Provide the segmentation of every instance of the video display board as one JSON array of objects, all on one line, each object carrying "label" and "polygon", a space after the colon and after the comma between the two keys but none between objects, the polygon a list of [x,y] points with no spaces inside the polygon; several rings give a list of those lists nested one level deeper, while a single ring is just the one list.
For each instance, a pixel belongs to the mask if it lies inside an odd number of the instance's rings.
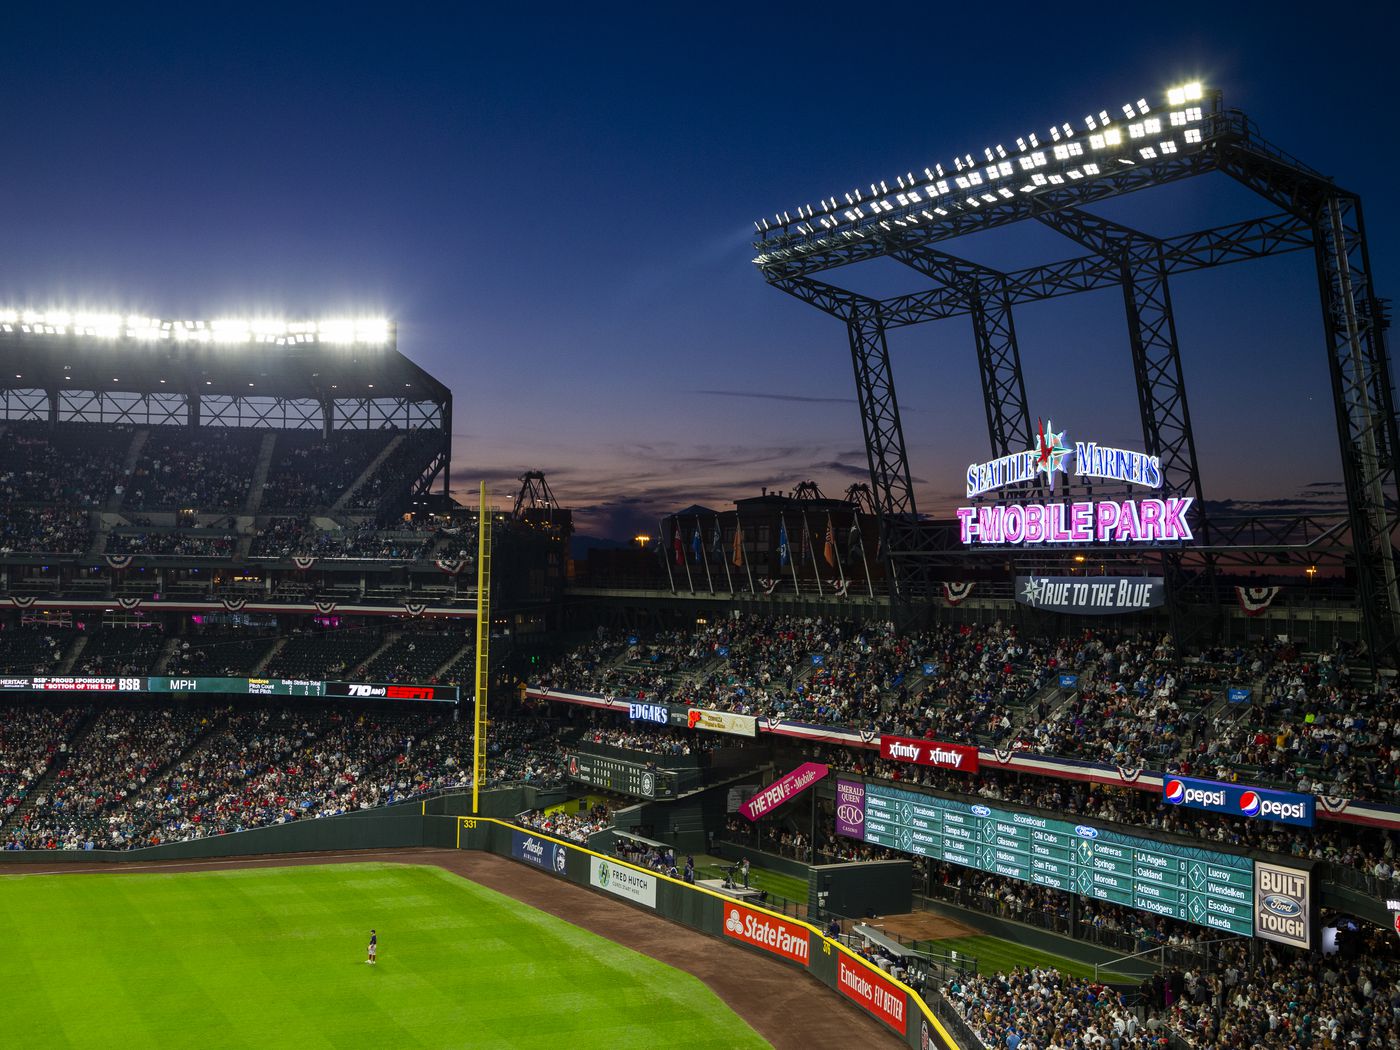
[{"label": "video display board", "polygon": [[1020,811],[966,803],[884,785],[843,780],[838,782],[837,833],[901,851],[1167,916],[1243,936],[1253,936],[1254,867],[1247,857],[1131,836],[1090,824],[1058,820]]},{"label": "video display board", "polygon": [[0,677],[0,692],[34,692],[165,693],[266,696],[320,697],[326,698],[435,701],[456,703],[459,698],[458,686],[452,685],[425,685],[402,683],[359,683],[277,678],[242,678],[187,676],[183,677],[163,676],[26,676],[22,677]]}]

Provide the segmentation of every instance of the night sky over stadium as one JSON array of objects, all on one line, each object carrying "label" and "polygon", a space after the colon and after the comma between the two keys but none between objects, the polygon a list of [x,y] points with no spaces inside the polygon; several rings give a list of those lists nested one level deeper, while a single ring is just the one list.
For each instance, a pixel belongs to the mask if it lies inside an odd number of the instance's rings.
[{"label": "night sky over stadium", "polygon": [[[229,8],[223,13],[7,12],[0,89],[6,159],[0,166],[0,305],[92,307],[167,316],[387,314],[398,322],[400,349],[455,390],[454,480],[463,494],[482,476],[504,503],[523,469],[541,468],[590,535],[623,537],[694,501],[713,506],[812,478],[831,496],[867,475],[843,325],[765,285],[752,263],[752,220],[1039,130],[1198,79],[1252,116],[1264,137],[1363,196],[1379,293],[1400,295],[1400,211],[1395,202],[1395,14],[1340,12],[1334,25],[1316,4],[1068,9],[862,7],[802,5],[765,15],[754,6],[696,14],[535,9],[513,18],[494,5],[441,17],[393,4],[288,17]],[[1312,256],[1305,253],[1173,279],[1173,293],[1207,497],[1218,500],[1333,503],[1339,471]],[[1077,439],[1141,447],[1120,293],[1107,291],[1020,309],[1016,319],[1033,412]],[[898,333],[891,346],[921,510],[947,510],[960,495],[964,466],[988,451],[969,322],[959,318]],[[1177,233],[1272,211],[1221,175],[1105,203],[1099,212],[1154,233]],[[1084,254],[1051,231],[1015,228],[948,243],[947,250],[993,266],[1014,267]],[[836,283],[882,295],[916,289],[917,277],[891,263],[833,275]]]}]

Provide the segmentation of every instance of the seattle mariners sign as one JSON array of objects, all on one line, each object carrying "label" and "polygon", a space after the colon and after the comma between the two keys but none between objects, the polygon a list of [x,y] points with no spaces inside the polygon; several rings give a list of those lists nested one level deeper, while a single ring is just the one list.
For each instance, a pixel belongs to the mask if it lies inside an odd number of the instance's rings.
[{"label": "seattle mariners sign", "polygon": [[[970,545],[992,545],[1181,543],[1195,539],[1186,516],[1194,501],[1192,497],[1147,498],[1135,499],[1034,503],[985,503],[957,508],[961,542]],[[1057,475],[1109,480],[1159,490],[1163,481],[1159,457],[1129,450],[1100,446],[1093,442],[1068,442],[1065,431],[1054,432],[1052,422],[1040,421],[1035,448],[983,463],[969,465],[966,474],[966,495],[971,500],[1011,485],[1040,483],[1053,495]]]}]

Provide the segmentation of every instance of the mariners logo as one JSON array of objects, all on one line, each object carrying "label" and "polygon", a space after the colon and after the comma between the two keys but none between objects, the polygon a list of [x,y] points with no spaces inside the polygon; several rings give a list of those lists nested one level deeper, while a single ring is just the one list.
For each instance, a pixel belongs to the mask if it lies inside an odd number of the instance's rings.
[{"label": "mariners logo", "polygon": [[1067,463],[1075,451],[1065,443],[1065,430],[1054,434],[1052,422],[1039,421],[1037,447],[1032,450],[1035,454],[1034,468],[1037,474],[1045,474],[1051,491],[1053,492],[1056,472],[1067,473]]},{"label": "mariners logo", "polygon": [[1046,585],[1048,581],[1044,578],[1037,578],[1031,575],[1023,589],[1023,603],[1033,607],[1038,606],[1044,599]]},{"label": "mariners logo", "polygon": [[641,780],[641,791],[643,795],[650,796],[654,795],[655,791],[655,781],[653,773],[647,772],[642,775]]}]

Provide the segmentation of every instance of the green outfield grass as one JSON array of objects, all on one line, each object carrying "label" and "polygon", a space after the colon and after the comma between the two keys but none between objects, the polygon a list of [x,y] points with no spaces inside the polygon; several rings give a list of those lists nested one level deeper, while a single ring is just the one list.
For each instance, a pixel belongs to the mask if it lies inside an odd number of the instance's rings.
[{"label": "green outfield grass", "polygon": [[[979,974],[988,975],[998,972],[1008,972],[1019,966],[1037,968],[1051,967],[1071,977],[1094,978],[1094,967],[1081,962],[1027,947],[1015,942],[985,935],[942,939],[932,942],[939,951],[956,951],[976,958]],[[1136,983],[1133,979],[1102,970],[1100,976],[1103,980]]]},{"label": "green outfield grass", "polygon": [[[273,1048],[548,1048],[765,1047],[766,1043],[696,978],[439,869],[391,864],[353,864],[181,874],[133,874],[0,877],[0,987],[4,988],[5,1043],[24,1048],[72,1047]],[[371,926],[380,932],[379,963],[367,966],[365,948]]]},{"label": "green outfield grass", "polygon": [[[802,904],[807,903],[809,887],[808,880],[758,867],[751,856],[750,886]],[[727,868],[734,861],[727,861],[709,854],[696,854],[697,878],[722,878]]]}]

